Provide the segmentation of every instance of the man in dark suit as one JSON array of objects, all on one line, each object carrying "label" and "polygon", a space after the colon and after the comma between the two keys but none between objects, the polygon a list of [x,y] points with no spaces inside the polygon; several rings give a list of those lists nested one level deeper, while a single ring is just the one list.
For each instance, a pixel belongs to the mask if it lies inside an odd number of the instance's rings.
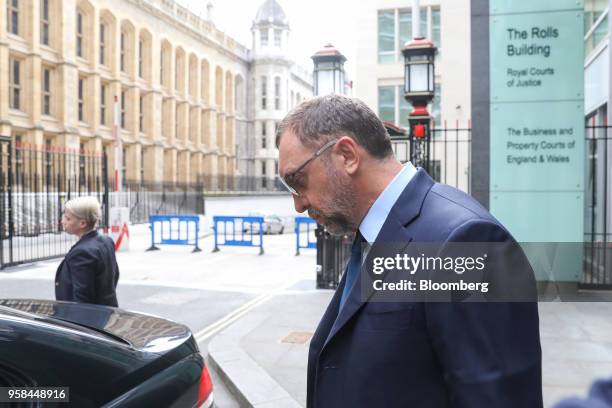
[{"label": "man in dark suit", "polygon": [[[541,357],[537,302],[449,302],[405,301],[377,302],[364,295],[361,287],[366,275],[360,274],[362,242],[411,244],[423,242],[452,243],[479,242],[509,244],[516,243],[508,231],[474,199],[456,189],[434,182],[423,169],[416,170],[409,162],[404,166],[394,157],[389,137],[382,123],[364,103],[343,96],[332,95],[309,100],[290,112],[278,127],[279,173],[282,181],[293,194],[295,207],[298,212],[307,211],[312,218],[335,233],[356,232],[356,238],[347,269],[311,341],[308,360],[307,387],[307,407],[481,407],[485,408],[514,407],[538,408],[542,406]],[[505,267],[512,262],[514,267],[533,273],[524,255],[510,251],[495,257],[494,266]]]},{"label": "man in dark suit", "polygon": [[94,229],[100,217],[100,205],[94,197],[79,197],[67,202],[62,222],[65,232],[79,237],[78,241],[74,244],[57,269],[55,280],[55,286],[56,300],[90,303],[117,307],[118,303],[115,291],[119,277],[119,270],[115,256],[114,244],[111,238],[100,234]]}]

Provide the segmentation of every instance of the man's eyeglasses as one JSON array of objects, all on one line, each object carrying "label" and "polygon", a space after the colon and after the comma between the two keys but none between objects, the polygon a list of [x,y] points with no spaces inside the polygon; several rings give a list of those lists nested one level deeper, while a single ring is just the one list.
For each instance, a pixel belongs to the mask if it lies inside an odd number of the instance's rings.
[{"label": "man's eyeglasses", "polygon": [[318,157],[330,147],[336,144],[337,140],[332,140],[325,144],[314,153],[314,155],[307,160],[293,172],[286,174],[284,178],[279,176],[279,178],[282,183],[293,195],[298,196],[300,195],[295,187],[295,181],[298,174],[309,164]]}]

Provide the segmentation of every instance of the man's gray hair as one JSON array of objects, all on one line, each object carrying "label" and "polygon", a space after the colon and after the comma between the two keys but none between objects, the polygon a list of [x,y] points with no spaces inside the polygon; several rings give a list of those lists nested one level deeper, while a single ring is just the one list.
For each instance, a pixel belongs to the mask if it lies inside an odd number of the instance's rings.
[{"label": "man's gray hair", "polygon": [[77,218],[86,221],[89,228],[94,229],[101,216],[101,210],[99,202],[95,197],[89,196],[81,196],[67,201],[64,208]]},{"label": "man's gray hair", "polygon": [[295,134],[303,145],[314,149],[319,148],[325,143],[345,135],[349,136],[365,149],[373,157],[381,159],[387,158],[393,154],[390,138],[382,122],[377,116],[366,104],[359,100],[340,95],[330,94],[305,101],[290,112],[279,124],[276,135],[276,146],[278,147],[283,134],[288,130]]}]

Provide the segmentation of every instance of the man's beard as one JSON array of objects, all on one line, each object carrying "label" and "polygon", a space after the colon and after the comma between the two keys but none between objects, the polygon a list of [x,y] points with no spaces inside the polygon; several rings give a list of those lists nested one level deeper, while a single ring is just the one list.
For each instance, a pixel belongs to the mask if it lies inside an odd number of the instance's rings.
[{"label": "man's beard", "polygon": [[353,213],[355,209],[355,194],[347,178],[341,177],[343,176],[329,165],[330,191],[332,198],[318,209],[310,208],[308,211],[309,216],[317,220],[317,222],[325,226],[330,233],[339,235],[351,233],[357,230],[357,226],[354,220]]}]

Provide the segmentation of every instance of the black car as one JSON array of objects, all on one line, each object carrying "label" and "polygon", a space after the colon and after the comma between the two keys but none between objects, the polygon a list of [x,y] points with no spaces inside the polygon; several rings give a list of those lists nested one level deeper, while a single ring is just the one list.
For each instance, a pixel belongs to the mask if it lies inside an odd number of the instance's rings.
[{"label": "black car", "polygon": [[186,326],[156,317],[104,306],[42,300],[0,300],[0,387],[69,387],[69,403],[34,403],[19,405],[26,407],[147,407],[209,407],[213,405],[212,384],[209,373],[192,333]]}]

